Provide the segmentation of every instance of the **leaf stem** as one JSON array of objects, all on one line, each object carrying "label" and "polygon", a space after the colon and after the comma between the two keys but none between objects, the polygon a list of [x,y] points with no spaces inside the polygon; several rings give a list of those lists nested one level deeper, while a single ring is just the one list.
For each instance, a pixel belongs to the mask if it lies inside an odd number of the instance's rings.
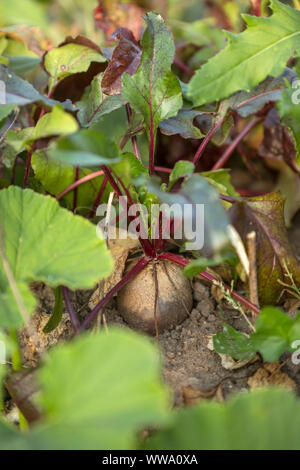
[{"label": "leaf stem", "polygon": [[27,155],[25,171],[23,179],[22,187],[23,189],[27,186],[31,163],[32,156],[34,149],[35,146],[33,144],[29,151],[28,149]]},{"label": "leaf stem", "polygon": [[[11,359],[12,361],[12,367],[14,371],[18,371],[22,369],[22,358],[19,339],[17,330],[16,329],[12,329],[9,333],[10,334],[10,338],[13,344],[13,350]],[[19,420],[20,426],[20,430],[25,432],[28,428],[28,422],[22,412],[18,407]]]},{"label": "leaf stem", "polygon": [[[74,188],[73,201],[73,211],[75,214],[77,205],[78,191],[78,186]],[[79,177],[79,167],[76,167],[75,172],[75,178],[74,182],[78,181]]]},{"label": "leaf stem", "polygon": [[223,168],[225,164],[228,160],[236,148],[246,135],[258,124],[264,119],[261,118],[256,118],[248,123],[232,142],[228,147],[220,158],[214,165],[212,168],[212,171],[217,170]]},{"label": "leaf stem", "polygon": [[107,176],[106,175],[100,187],[99,191],[92,208],[88,217],[90,219],[92,219],[95,213],[100,202],[106,187],[108,180]]},{"label": "leaf stem", "polygon": [[[257,315],[260,311],[260,309],[249,301],[231,289],[223,283],[222,284],[225,290],[234,298],[242,304],[247,308]],[[172,253],[165,252],[158,256],[157,258],[171,261],[183,267],[188,265],[190,261],[179,255]],[[206,271],[202,271],[198,276],[206,280],[212,284],[219,283],[219,282],[216,278]]]}]

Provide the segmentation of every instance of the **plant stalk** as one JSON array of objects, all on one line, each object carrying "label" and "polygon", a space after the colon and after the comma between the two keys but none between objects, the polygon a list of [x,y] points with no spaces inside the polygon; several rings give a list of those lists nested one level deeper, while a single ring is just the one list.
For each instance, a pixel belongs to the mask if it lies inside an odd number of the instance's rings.
[{"label": "plant stalk", "polygon": [[[232,290],[222,282],[224,288],[230,293],[230,295],[247,308],[257,315],[261,311],[258,307],[234,291],[230,291]],[[173,253],[169,253],[165,252],[158,256],[157,258],[171,261],[179,265],[184,267],[188,265],[190,261],[179,255]],[[212,284],[215,284],[215,282],[220,282],[216,278],[206,271],[202,271],[198,276],[206,280]]]},{"label": "plant stalk", "polygon": [[125,274],[125,276],[109,291],[95,307],[89,314],[85,319],[81,326],[81,329],[86,329],[88,325],[98,313],[119,290],[144,269],[144,268],[152,259],[144,256],[143,256],[131,270]]}]

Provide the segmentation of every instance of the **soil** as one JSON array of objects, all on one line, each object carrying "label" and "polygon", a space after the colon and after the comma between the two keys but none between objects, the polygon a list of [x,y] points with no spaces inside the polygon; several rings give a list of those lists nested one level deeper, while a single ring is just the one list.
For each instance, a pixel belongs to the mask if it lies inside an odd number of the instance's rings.
[{"label": "soil", "polygon": [[[283,355],[279,362],[272,365],[263,363],[259,356],[249,363],[232,361],[227,357],[222,357],[211,349],[212,335],[221,330],[223,320],[242,332],[250,333],[248,324],[240,313],[227,307],[224,301],[217,301],[216,293],[211,291],[211,287],[201,281],[197,281],[192,284],[193,292],[193,308],[188,318],[180,325],[159,335],[158,342],[162,352],[163,372],[164,379],[173,392],[175,406],[190,404],[213,396],[220,400],[226,399],[230,395],[239,391],[245,391],[251,388],[267,384],[282,385],[294,389],[300,396],[300,365],[293,365],[289,354]],[[35,284],[32,289],[39,300],[39,306],[32,320],[38,331],[39,343],[37,347],[28,341],[28,335],[25,329],[20,334],[25,366],[36,365],[43,352],[59,341],[66,340],[73,336],[73,331],[67,313],[63,314],[63,319],[58,328],[49,334],[44,334],[42,330],[47,322],[52,311],[54,300],[52,290],[42,284]],[[112,324],[124,328],[129,328],[116,309],[116,302],[114,298],[101,313],[102,319],[94,324],[93,328],[109,328]],[[88,304],[92,291],[78,291],[72,294],[72,300],[75,308],[81,318],[85,317],[90,310]],[[300,212],[295,219],[290,230],[290,239],[294,246],[297,254],[300,255]],[[293,304],[297,310],[300,306],[288,300],[285,305],[285,311],[289,310],[289,314],[293,315]]]}]

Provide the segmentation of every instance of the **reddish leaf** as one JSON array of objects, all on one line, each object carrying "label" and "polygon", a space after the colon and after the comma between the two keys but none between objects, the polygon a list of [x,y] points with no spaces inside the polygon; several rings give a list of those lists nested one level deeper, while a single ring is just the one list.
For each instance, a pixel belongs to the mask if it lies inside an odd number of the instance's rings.
[{"label": "reddish leaf", "polygon": [[233,224],[236,228],[245,242],[246,240],[246,235],[251,231],[255,230],[257,235],[257,259],[258,281],[259,298],[262,305],[277,303],[283,290],[283,286],[279,284],[278,279],[288,283],[286,275],[285,262],[293,276],[295,284],[300,285],[300,266],[294,254],[289,242],[284,221],[284,199],[279,192],[274,192],[265,195],[251,198],[246,198],[242,201],[234,203],[229,212]]},{"label": "reddish leaf", "polygon": [[[85,72],[76,73],[65,78],[59,82],[53,91],[51,96],[58,101],[63,101],[66,99],[70,99],[74,103],[80,100],[86,87],[89,85],[95,76],[104,71],[106,64],[99,62],[92,62],[88,70]],[[82,35],[79,35],[74,38],[70,36],[67,37],[64,42],[60,43],[58,47],[62,47],[71,43],[91,48],[101,54],[102,52],[98,45],[89,39]],[[43,63],[47,53],[46,51],[43,58]]]},{"label": "reddish leaf", "polygon": [[119,4],[119,0],[108,0],[110,1],[99,0],[99,6],[94,11],[94,18],[97,26],[103,30],[107,40],[111,40],[111,37],[115,30],[121,27],[127,28],[132,31],[136,39],[140,39],[142,28],[143,9],[136,5],[127,3],[125,4]]},{"label": "reddish leaf", "polygon": [[102,89],[105,94],[110,95],[120,94],[122,85],[122,77],[125,72],[131,75],[134,75],[139,65],[141,57],[142,50],[139,44],[135,39],[131,31],[125,28],[120,28],[115,32],[114,36],[119,42],[115,48],[110,62],[104,73],[102,81]]}]

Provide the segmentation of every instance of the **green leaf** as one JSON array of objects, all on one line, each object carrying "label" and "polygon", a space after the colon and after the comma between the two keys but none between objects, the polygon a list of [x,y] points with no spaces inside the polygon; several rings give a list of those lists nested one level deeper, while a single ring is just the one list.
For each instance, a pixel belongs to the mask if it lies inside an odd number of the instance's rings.
[{"label": "green leaf", "polygon": [[237,260],[237,255],[233,252],[229,251],[218,255],[216,255],[212,258],[199,257],[192,261],[186,266],[185,266],[183,271],[186,276],[191,279],[203,271],[208,267],[214,267],[225,263],[232,264],[236,264]]},{"label": "green leaf", "polygon": [[25,74],[33,69],[38,66],[41,62],[41,58],[39,57],[21,57],[7,56],[9,61],[8,65],[11,70],[15,73],[24,76]]},{"label": "green leaf", "polygon": [[262,109],[267,103],[279,101],[287,86],[287,81],[292,82],[297,78],[297,74],[293,70],[286,67],[284,71],[280,76],[275,78],[271,77],[268,77],[250,92],[241,91],[235,94],[231,97],[224,101],[224,105],[229,108],[238,112],[241,117],[245,118],[256,113]]},{"label": "green leaf", "polygon": [[258,352],[262,355],[264,360],[268,362],[273,362],[279,359],[282,354],[286,351],[294,351],[293,342],[299,340],[300,326],[300,313],[293,319],[275,307],[264,307],[258,315],[256,323],[256,331],[248,339],[241,333],[237,331],[229,325],[225,323],[223,325],[223,331],[214,335],[214,347],[216,351],[222,354],[227,354],[238,360],[245,359],[250,359]]},{"label": "green leaf", "polygon": [[103,92],[107,95],[115,95],[121,93],[122,87],[122,77],[125,72],[130,75],[134,75],[140,62],[142,51],[140,44],[135,38],[132,32],[126,28],[120,28],[111,36],[119,42],[113,51],[112,56],[106,69],[103,75],[102,84]]},{"label": "green leaf", "polygon": [[[168,394],[161,380],[159,355],[156,348],[150,340],[130,331],[110,329],[109,334],[84,335],[69,344],[60,345],[51,351],[37,374],[41,385],[40,401],[45,413],[44,423],[37,425],[28,433],[23,433],[21,442],[15,442],[15,435],[0,423],[0,436],[4,435],[4,442],[0,438],[0,448],[10,449],[20,445],[32,449],[119,449],[136,449],[138,431],[148,426],[157,426],[164,423],[168,415]],[[74,374],[74,363],[77,367]]]},{"label": "green leaf", "polygon": [[24,80],[16,75],[6,67],[0,64],[0,81],[3,81],[5,84],[5,103],[0,105],[0,110],[5,106],[9,105],[22,106],[32,103],[41,102],[48,106],[53,106],[57,104],[62,106],[68,110],[74,111],[75,107],[70,100],[67,100],[63,103],[48,98],[40,93],[28,82]]},{"label": "green leaf", "polygon": [[217,22],[215,18],[210,17],[199,20],[190,22],[186,22],[175,20],[171,21],[173,31],[175,35],[177,40],[182,39],[188,43],[197,46],[213,45],[215,50],[221,48],[224,44],[224,36],[221,31],[217,26]]},{"label": "green leaf", "polygon": [[[24,41],[18,38],[14,38],[9,36],[5,37],[5,36],[1,38],[1,44],[5,40],[5,47],[3,48],[2,53],[8,60],[8,64],[10,69],[17,74],[23,75],[41,63],[41,58],[35,53],[29,49]],[[1,45],[0,46],[0,52],[1,50]]]},{"label": "green leaf", "polygon": [[17,154],[18,154],[25,150],[30,150],[34,141],[44,138],[59,135],[65,135],[73,133],[78,130],[78,124],[75,118],[70,114],[64,111],[61,106],[54,106],[52,111],[43,116],[38,122],[35,128],[33,127],[28,127],[21,130],[12,130],[7,132],[5,137],[6,143],[3,153],[3,157],[4,163],[7,167],[11,167]]},{"label": "green leaf", "polygon": [[185,161],[181,160],[177,162],[176,163],[170,175],[168,189],[170,190],[173,186],[179,179],[189,175],[193,174],[195,167],[193,163],[189,161]]},{"label": "green leaf", "polygon": [[233,204],[229,211],[229,215],[233,224],[246,244],[247,233],[255,229],[257,236],[257,260],[258,292],[261,305],[267,305],[276,304],[283,290],[283,286],[277,281],[280,280],[286,283],[286,264],[293,277],[296,285],[300,286],[300,265],[289,242],[284,219],[284,199],[278,191],[261,196],[241,199]]},{"label": "green leaf", "polygon": [[17,0],[1,0],[0,13],[1,23],[3,22],[4,25],[12,25],[17,24],[33,26],[38,26],[43,29],[47,30],[49,26],[49,19],[46,14],[44,5],[40,3],[33,0],[23,0],[21,3]]},{"label": "green leaf", "polygon": [[102,73],[94,77],[94,78],[91,84],[84,94],[81,100],[77,103],[78,109],[79,107],[78,117],[80,124],[84,127],[89,127],[93,123],[98,121],[103,116],[117,109],[126,104],[126,100],[119,94],[108,96],[104,95],[101,88],[101,82],[103,75]]},{"label": "green leaf", "polygon": [[98,166],[108,164],[112,164],[120,161],[120,152],[118,146],[113,142],[109,140],[106,134],[88,129],[84,129],[67,137],[63,137],[56,142],[54,147],[48,150],[48,153],[50,157],[67,165],[80,166],[85,168]]},{"label": "green leaf", "polygon": [[[213,186],[204,178],[198,174],[193,174],[186,178],[177,192],[166,192],[161,189],[156,179],[152,178],[147,183],[148,188],[151,193],[156,194],[161,202],[171,206],[175,203],[174,210],[174,219],[180,220],[185,224],[194,226],[197,222],[197,237],[203,236],[204,245],[203,250],[210,255],[223,249],[229,241],[227,234],[227,229],[229,222],[228,216],[219,199],[218,194]],[[202,227],[200,219],[195,220],[196,214],[196,209],[198,205],[203,205],[204,211],[204,222]],[[185,207],[189,208],[185,213]]]},{"label": "green leaf", "polygon": [[291,350],[291,346],[294,339],[299,339],[298,337],[294,338],[291,334],[292,330],[296,325],[300,326],[300,314],[293,320],[278,309],[274,307],[265,307],[259,314],[256,324],[256,332],[251,337],[252,340],[257,351],[261,353],[265,360],[269,362],[273,362],[279,359],[282,353],[287,350]]},{"label": "green leaf", "polygon": [[1,106],[0,107],[0,122],[10,115],[13,110],[15,109],[15,105],[3,105]]},{"label": "green leaf", "polygon": [[144,34],[141,42],[143,51],[142,55],[141,62],[135,75],[131,76],[126,72],[123,76],[123,81],[122,94],[128,101],[132,108],[143,115],[148,136],[150,135],[150,128],[153,124],[153,132],[155,133],[160,122],[177,114],[182,105],[181,87],[177,78],[170,70],[171,65],[174,59],[175,49],[171,33],[166,28],[161,16],[153,13],[146,14],[147,28]]},{"label": "green leaf", "polygon": [[300,12],[285,5],[276,0],[271,0],[270,6],[273,12],[272,16],[267,18],[245,15],[243,17],[248,27],[245,31],[238,35],[226,32],[229,41],[227,47],[201,67],[190,81],[188,94],[193,100],[195,106],[220,100],[240,90],[248,91],[262,81],[269,75],[276,77],[282,73],[288,60],[293,53],[297,55],[300,51]]},{"label": "green leaf", "polygon": [[[2,271],[2,266],[0,266],[0,323],[1,327],[8,328],[16,328],[22,325],[24,321],[22,317],[20,316],[19,307],[17,303],[13,292],[8,284],[7,280]],[[34,296],[30,290],[26,283],[21,282],[17,282],[17,287],[21,297],[27,313],[32,314],[37,306],[37,302]]]},{"label": "green leaf", "polygon": [[[277,103],[277,107],[281,121],[285,125],[286,125],[291,132],[294,139],[295,145],[297,152],[296,160],[299,165],[300,163],[300,119],[299,98],[298,100],[299,91],[292,88],[288,88],[290,89],[283,90],[281,100]],[[298,80],[294,83],[299,84]]]},{"label": "green leaf", "polygon": [[9,130],[6,134],[5,141],[6,139],[6,144],[13,149],[16,154],[22,152],[25,148],[29,149],[31,141],[33,133],[34,133],[34,128],[32,127],[28,127],[23,129],[20,131],[21,130],[12,131],[14,130]]},{"label": "green leaf", "polygon": [[147,449],[176,450],[257,450],[300,449],[299,439],[300,419],[300,401],[292,392],[285,390],[284,389],[263,389],[237,395],[224,403],[203,402],[192,408],[181,410],[175,416],[172,423],[164,430],[153,435],[146,443]]},{"label": "green leaf", "polygon": [[173,135],[178,134],[186,139],[199,139],[204,137],[200,129],[196,125],[195,118],[204,113],[202,112],[190,109],[181,109],[176,116],[172,117],[161,122],[159,126],[160,130],[163,134],[169,135]]},{"label": "green leaf", "polygon": [[32,139],[36,140],[47,137],[58,135],[64,135],[73,133],[78,130],[78,125],[76,120],[73,116],[62,109],[61,106],[54,106],[51,112],[47,113],[40,119],[39,119],[32,136]]},{"label": "green leaf", "polygon": [[205,177],[209,182],[215,186],[220,193],[231,196],[236,197],[240,195],[235,191],[234,187],[231,182],[230,169],[226,168],[227,169],[223,169],[215,170],[211,171],[201,172],[201,176]]},{"label": "green leaf", "polygon": [[61,80],[73,74],[81,72],[86,72],[92,62],[105,62],[106,60],[98,51],[93,48],[84,45],[73,43],[69,43],[51,50],[45,55],[44,62],[45,67],[50,76],[50,90]]},{"label": "green leaf", "polygon": [[[92,288],[98,281],[111,273],[113,266],[113,262],[104,240],[97,238],[95,226],[86,220],[64,209],[60,208],[57,202],[51,197],[38,194],[29,189],[25,190],[12,186],[7,189],[0,190],[0,219],[3,232],[5,253],[13,275],[19,286],[28,310],[32,312],[34,307],[32,297],[24,283],[35,281],[42,281],[53,287],[65,285],[72,289],[81,288],[85,289]],[[12,298],[4,272],[0,265],[0,290],[1,294],[0,313],[0,324],[11,328],[19,326],[22,322],[21,317],[17,317]],[[13,318],[8,315],[7,307],[13,313]]]},{"label": "green leaf", "polygon": [[149,175],[147,170],[137,158],[134,154],[128,152],[128,153],[123,154],[123,159],[129,162],[130,166],[130,173],[132,178],[135,179]]}]

